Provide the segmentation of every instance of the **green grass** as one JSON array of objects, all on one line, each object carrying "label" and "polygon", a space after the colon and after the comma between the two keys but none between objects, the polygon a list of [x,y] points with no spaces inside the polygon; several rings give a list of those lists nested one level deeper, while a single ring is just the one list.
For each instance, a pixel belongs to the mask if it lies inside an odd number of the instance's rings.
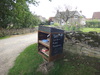
[{"label": "green grass", "polygon": [[10,69],[8,75],[38,75],[38,72],[37,74],[36,70],[38,66],[42,61],[42,59],[38,53],[37,52],[37,44],[33,44],[35,45],[31,45],[24,50],[17,58],[15,61],[15,63],[13,67],[13,68]]},{"label": "green grass", "polygon": [[[51,71],[47,74],[50,75],[95,75],[96,72],[100,73],[100,60],[99,60],[95,58],[91,58],[83,56],[81,56],[70,53],[66,52],[68,53],[64,53],[66,54],[65,58],[55,61],[54,64],[55,64],[53,69],[51,69]],[[17,58],[15,61],[15,63],[12,69],[10,69],[8,75],[45,75],[40,72],[36,72],[37,67],[38,69],[39,63],[40,65],[43,61],[41,57],[37,52],[37,44],[33,44],[35,45],[31,45],[24,50]],[[68,61],[66,62],[62,60],[64,59],[68,59]]]},{"label": "green grass", "polygon": [[3,36],[5,37],[0,37],[0,39],[5,39],[11,37],[9,36]]},{"label": "green grass", "polygon": [[99,33],[100,33],[100,28],[85,28],[81,29],[81,31],[86,32],[95,31]]},{"label": "green grass", "polygon": [[56,27],[53,25],[45,25],[43,26],[52,27]]},{"label": "green grass", "polygon": [[49,74],[50,75],[95,75],[96,72],[100,73],[100,67],[99,68],[96,66],[100,66],[100,63],[99,59],[91,58],[83,56],[80,56],[75,54],[71,54],[67,52],[66,56],[67,57],[65,58],[69,60],[66,62],[62,61],[62,59],[56,62],[55,63],[54,70],[53,68]]}]

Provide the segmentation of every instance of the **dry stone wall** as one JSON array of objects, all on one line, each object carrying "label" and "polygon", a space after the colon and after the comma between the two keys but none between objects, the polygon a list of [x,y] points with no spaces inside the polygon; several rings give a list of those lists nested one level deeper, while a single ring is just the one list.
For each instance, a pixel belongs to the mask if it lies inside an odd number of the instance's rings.
[{"label": "dry stone wall", "polygon": [[64,47],[64,51],[69,51],[73,53],[79,53],[77,54],[84,55],[94,57],[100,58],[100,33],[92,32],[85,33],[81,32],[65,32],[65,38]]},{"label": "dry stone wall", "polygon": [[37,31],[38,27],[33,27],[35,28],[28,28],[16,29],[0,29],[0,37],[13,35],[18,35],[28,33],[33,33],[31,32]]}]

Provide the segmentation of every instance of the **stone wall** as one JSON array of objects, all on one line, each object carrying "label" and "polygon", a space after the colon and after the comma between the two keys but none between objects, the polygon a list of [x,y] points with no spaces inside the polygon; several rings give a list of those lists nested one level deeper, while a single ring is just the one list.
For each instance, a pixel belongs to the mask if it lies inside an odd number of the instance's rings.
[{"label": "stone wall", "polygon": [[64,47],[64,51],[69,51],[73,53],[77,53],[81,55],[84,55],[94,57],[100,58],[100,33],[92,32],[85,33],[81,32],[65,32],[65,36]]},{"label": "stone wall", "polygon": [[0,29],[0,37],[13,35],[18,35],[27,33],[31,33],[37,30],[38,27],[34,27],[36,28],[28,28],[16,29]]}]

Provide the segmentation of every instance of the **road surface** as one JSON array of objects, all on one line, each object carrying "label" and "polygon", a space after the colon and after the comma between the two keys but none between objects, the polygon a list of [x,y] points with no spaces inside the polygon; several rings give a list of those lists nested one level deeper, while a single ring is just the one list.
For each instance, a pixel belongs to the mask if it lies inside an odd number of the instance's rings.
[{"label": "road surface", "polygon": [[16,58],[25,48],[31,44],[38,42],[37,41],[37,32],[33,33],[32,33],[24,35],[13,36],[10,38],[5,39],[1,40],[0,41],[0,75],[7,75],[8,71],[14,64],[14,62]]}]

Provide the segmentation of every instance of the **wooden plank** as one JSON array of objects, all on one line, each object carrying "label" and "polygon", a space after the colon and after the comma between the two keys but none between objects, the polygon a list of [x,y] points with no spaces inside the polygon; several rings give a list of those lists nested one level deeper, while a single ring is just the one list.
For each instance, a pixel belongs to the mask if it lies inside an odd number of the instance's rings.
[{"label": "wooden plank", "polygon": [[39,39],[39,43],[49,48],[50,46],[49,47],[49,42],[45,43],[40,40]]},{"label": "wooden plank", "polygon": [[63,58],[63,54],[58,54],[54,56],[52,56],[50,57],[49,62],[51,61],[55,61],[55,60]]},{"label": "wooden plank", "polygon": [[38,32],[46,33],[47,34],[51,34],[48,32],[40,31],[40,30]]},{"label": "wooden plank", "polygon": [[49,33],[51,32],[40,31],[41,30],[37,31],[40,32],[48,34],[57,34],[62,33],[64,32],[60,32],[58,33],[59,32],[55,32]]},{"label": "wooden plank", "polygon": [[49,51],[45,51],[47,52],[41,52],[43,53],[48,56],[49,56]]},{"label": "wooden plank", "polygon": [[46,57],[43,53],[39,52],[38,52],[41,56],[42,54],[42,57],[46,59],[48,61],[49,61],[48,57]]}]

